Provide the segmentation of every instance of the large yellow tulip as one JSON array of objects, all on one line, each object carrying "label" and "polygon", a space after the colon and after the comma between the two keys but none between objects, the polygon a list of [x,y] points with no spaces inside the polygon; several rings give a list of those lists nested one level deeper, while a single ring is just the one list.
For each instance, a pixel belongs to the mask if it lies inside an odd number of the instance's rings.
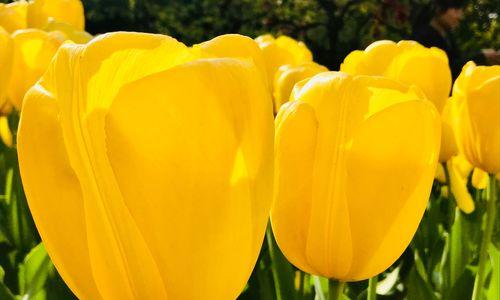
[{"label": "large yellow tulip", "polygon": [[251,61],[231,58],[198,59],[191,49],[167,36],[124,32],[101,35],[85,45],[67,44],[61,47],[45,75],[27,94],[21,115],[18,139],[20,169],[30,209],[47,250],[62,277],[80,299],[105,300],[149,299],[235,299],[244,287],[258,256],[265,230],[272,195],[273,119],[270,97],[256,67]]},{"label": "large yellow tulip", "polygon": [[278,112],[280,107],[285,103],[288,102],[292,91],[295,84],[302,80],[310,77],[319,73],[329,71],[326,67],[313,62],[308,62],[295,65],[287,65],[281,66],[275,74],[273,92],[274,90],[274,104],[275,112]]},{"label": "large yellow tulip", "polygon": [[79,30],[83,30],[85,24],[84,9],[81,0],[35,0],[29,5],[27,14],[29,27],[44,29],[48,25],[51,20],[68,24]]},{"label": "large yellow tulip", "polygon": [[0,26],[0,111],[6,103],[7,97],[7,87],[11,76],[12,70],[13,43],[11,38],[8,32]]},{"label": "large yellow tulip", "polygon": [[5,27],[3,28],[9,32],[12,32],[19,29],[25,29],[27,26],[27,14],[28,2],[24,1],[17,1],[7,4],[0,3],[0,26]]},{"label": "large yellow tulip", "polygon": [[20,110],[24,96],[28,89],[40,78],[47,68],[52,58],[62,43],[61,39],[57,35],[37,29],[25,29],[16,31],[12,34],[13,46],[13,56],[12,73],[9,84],[8,93],[9,100],[13,106]]},{"label": "large yellow tulip", "polygon": [[303,42],[297,41],[287,36],[282,35],[276,38],[268,34],[266,35],[260,36],[255,39],[263,53],[266,65],[268,79],[270,88],[273,86],[274,77],[279,68],[284,65],[290,64],[294,65],[312,61],[312,53]]},{"label": "large yellow tulip", "polygon": [[354,75],[373,75],[384,76],[406,84],[418,86],[423,90],[428,99],[432,101],[440,112],[443,108],[450,91],[452,82],[451,72],[448,63],[448,59],[445,52],[437,48],[427,48],[413,41],[401,41],[397,43],[383,40],[375,42],[370,45],[363,51],[356,50],[350,53],[345,59],[341,66],[341,71]]},{"label": "large yellow tulip", "polygon": [[363,280],[384,271],[401,255],[411,240],[423,215],[430,193],[439,153],[440,135],[440,121],[438,112],[417,87],[409,88],[389,79],[379,77],[359,76],[353,77],[341,72],[325,72],[312,77],[295,96],[295,100],[283,105],[276,120],[275,159],[275,196],[271,212],[271,223],[278,244],[285,255],[294,265],[306,272],[344,281]]},{"label": "large yellow tulip", "polygon": [[492,174],[500,171],[500,66],[476,66],[473,62],[469,62],[463,68],[453,87],[453,97],[457,105],[457,127],[456,134],[458,147],[472,165]]}]

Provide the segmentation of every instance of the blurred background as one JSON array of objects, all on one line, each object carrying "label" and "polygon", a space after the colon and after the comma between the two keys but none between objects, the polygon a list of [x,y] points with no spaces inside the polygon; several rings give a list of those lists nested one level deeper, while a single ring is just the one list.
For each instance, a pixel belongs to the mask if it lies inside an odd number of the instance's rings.
[{"label": "blurred background", "polygon": [[[415,29],[429,23],[434,13],[434,0],[242,0],[85,0],[84,2],[87,23],[86,30],[93,34],[122,30],[126,30],[163,33],[173,36],[187,44],[198,43],[225,33],[239,33],[254,37],[264,33],[285,34],[304,41],[315,55],[314,60],[336,71],[344,57],[353,49],[363,49],[375,40],[384,39],[398,40],[411,38]],[[500,26],[498,16],[500,5],[499,0],[470,0],[465,4],[463,18],[458,28],[453,31],[455,41],[462,53],[472,53],[480,49],[491,48],[500,49]]]}]

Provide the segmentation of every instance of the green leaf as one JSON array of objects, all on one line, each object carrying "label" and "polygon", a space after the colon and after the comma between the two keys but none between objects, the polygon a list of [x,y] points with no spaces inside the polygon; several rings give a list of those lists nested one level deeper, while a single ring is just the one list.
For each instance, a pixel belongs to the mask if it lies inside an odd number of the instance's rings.
[{"label": "green leaf", "polygon": [[474,282],[475,277],[471,270],[467,268],[461,274],[457,279],[455,283],[447,295],[443,299],[463,300],[467,300],[471,299]]},{"label": "green leaf", "polygon": [[14,296],[9,289],[3,282],[5,272],[1,266],[0,267],[0,299],[5,300],[15,300],[15,298]]},{"label": "green leaf", "polygon": [[492,273],[488,289],[487,291],[488,299],[500,299],[500,250],[492,245],[490,245],[489,249],[489,253],[491,261],[492,269]]},{"label": "green leaf", "polygon": [[433,290],[429,283],[424,280],[419,273],[415,267],[413,267],[410,272],[407,283],[407,288],[408,290],[406,299],[411,300],[420,300],[424,299],[429,300],[437,300],[436,296],[433,292]]},{"label": "green leaf", "polygon": [[[18,275],[19,279],[20,293],[25,297],[32,298],[43,290],[49,276],[54,268],[42,243],[41,243],[32,249],[26,257],[22,265],[20,266]],[[38,298],[43,299],[43,297],[38,296]]]},{"label": "green leaf", "polygon": [[271,269],[273,276],[277,296],[277,300],[290,300],[297,299],[298,294],[294,286],[294,282],[296,274],[294,268],[288,261],[281,252],[276,242],[274,237],[270,226],[268,226],[266,234],[266,238],[269,250],[271,261]]}]

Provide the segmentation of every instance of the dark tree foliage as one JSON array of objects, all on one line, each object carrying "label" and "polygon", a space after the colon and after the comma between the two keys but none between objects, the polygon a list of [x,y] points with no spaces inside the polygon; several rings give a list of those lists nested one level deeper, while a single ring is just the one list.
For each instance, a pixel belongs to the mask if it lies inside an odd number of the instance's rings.
[{"label": "dark tree foliage", "polygon": [[[85,4],[88,30],[93,34],[119,30],[131,30],[162,33],[170,35],[188,44],[198,43],[224,33],[240,33],[254,37],[263,33],[286,34],[306,42],[313,52],[316,60],[336,70],[344,57],[352,50],[363,48],[375,40],[382,39],[400,40],[410,37],[413,29],[429,21],[433,11],[432,0],[261,0],[86,0]],[[500,48],[500,25],[498,21],[498,0],[470,0],[466,8],[464,20],[461,27],[455,33],[463,51],[469,52],[483,48]]]}]

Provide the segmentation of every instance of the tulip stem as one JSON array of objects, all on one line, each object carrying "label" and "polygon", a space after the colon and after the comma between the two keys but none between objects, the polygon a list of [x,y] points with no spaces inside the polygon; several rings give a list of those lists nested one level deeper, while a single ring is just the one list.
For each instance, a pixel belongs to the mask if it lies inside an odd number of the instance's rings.
[{"label": "tulip stem", "polygon": [[368,291],[367,296],[367,300],[376,300],[377,296],[376,291],[376,289],[378,281],[378,275],[375,275],[369,279]]},{"label": "tulip stem", "polygon": [[497,199],[496,182],[495,174],[490,174],[489,183],[489,197],[487,205],[486,218],[486,226],[484,230],[481,242],[481,246],[479,256],[479,261],[478,270],[476,275],[472,298],[474,300],[482,299],[482,296],[485,278],[486,263],[488,259],[488,247],[490,242],[494,227],[495,217],[496,212],[495,209],[495,203]]},{"label": "tulip stem", "polygon": [[329,281],[329,295],[328,300],[340,300],[343,294],[343,290],[345,283],[343,282],[331,279]]}]

